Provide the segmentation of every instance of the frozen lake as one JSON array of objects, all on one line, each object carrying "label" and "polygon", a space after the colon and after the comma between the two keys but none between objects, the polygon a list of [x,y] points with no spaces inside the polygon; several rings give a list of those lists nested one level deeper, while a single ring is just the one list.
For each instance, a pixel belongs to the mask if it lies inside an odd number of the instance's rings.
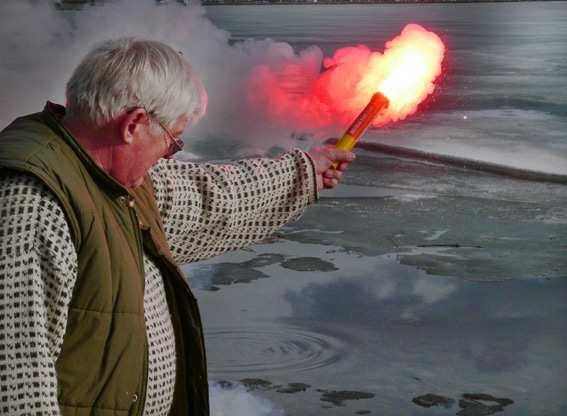
[{"label": "frozen lake", "polygon": [[[266,243],[202,263],[187,266],[188,277],[197,290],[207,330],[211,379],[221,381],[222,390],[213,390],[215,399],[243,384],[253,397],[269,400],[250,407],[249,414],[268,415],[487,415],[497,413],[519,415],[562,415],[567,413],[567,384],[564,357],[567,352],[567,260],[567,191],[566,186],[517,180],[361,151],[342,185],[308,210],[303,218]],[[567,36],[567,8],[564,3],[533,3],[463,5],[210,7],[206,13],[219,26],[229,31],[232,41],[269,37],[301,49],[316,43],[328,55],[336,48],[362,42],[378,49],[407,22],[417,22],[440,33],[449,48],[445,75],[436,94],[424,106],[424,110],[404,122],[368,133],[365,139],[547,172],[567,173],[567,58],[563,41]],[[227,157],[212,144],[198,149],[219,157]],[[236,415],[241,402],[233,401]]]},{"label": "frozen lake", "polygon": [[[269,399],[269,403],[250,412],[260,415],[319,415],[377,414],[382,415],[489,415],[504,409],[504,415],[563,415],[567,410],[564,356],[567,351],[567,263],[565,259],[567,228],[567,188],[563,185],[527,182],[425,163],[361,154],[341,186],[308,210],[300,221],[285,228],[276,238],[252,248],[186,267],[188,277],[197,291],[205,322],[211,380],[223,381],[224,390],[212,392],[216,401],[227,389],[228,382],[245,385],[253,396]],[[428,409],[412,401],[433,393],[449,402]],[[514,402],[502,407],[498,401],[460,400],[471,394],[489,394],[481,397]]]}]

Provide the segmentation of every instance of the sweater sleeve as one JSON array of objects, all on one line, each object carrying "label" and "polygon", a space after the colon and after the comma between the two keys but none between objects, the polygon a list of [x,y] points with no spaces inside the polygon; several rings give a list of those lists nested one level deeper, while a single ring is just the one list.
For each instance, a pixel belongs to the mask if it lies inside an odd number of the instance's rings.
[{"label": "sweater sleeve", "polygon": [[294,150],[277,159],[260,158],[243,160],[230,165],[198,164],[173,160],[162,160],[150,172],[153,182],[160,211],[171,250],[177,262],[184,263],[203,259],[248,245],[261,240],[285,224],[299,218],[307,205],[316,201],[318,197],[313,164],[305,152]]},{"label": "sweater sleeve", "polygon": [[66,326],[68,306],[77,274],[77,257],[70,238],[70,233],[64,214],[55,197],[39,180],[34,177],[18,173],[3,173],[0,180],[0,281],[0,414],[19,415],[60,415],[57,397],[57,383],[55,362],[60,351]]}]

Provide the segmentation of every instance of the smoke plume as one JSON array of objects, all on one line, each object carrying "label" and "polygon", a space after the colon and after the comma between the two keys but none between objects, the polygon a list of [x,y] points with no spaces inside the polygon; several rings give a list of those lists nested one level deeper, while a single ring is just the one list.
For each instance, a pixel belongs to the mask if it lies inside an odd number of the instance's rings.
[{"label": "smoke plume", "polygon": [[176,2],[160,5],[153,0],[119,0],[106,2],[74,12],[57,10],[52,2],[28,0],[3,0],[0,6],[0,78],[3,88],[0,111],[0,125],[4,126],[15,117],[40,110],[47,99],[63,103],[65,82],[88,49],[97,41],[120,36],[137,36],[163,41],[180,50],[202,77],[209,96],[208,113],[199,124],[185,132],[190,138],[206,139],[212,148],[217,139],[229,139],[256,149],[260,152],[275,146],[285,148],[298,144],[291,138],[305,133],[316,139],[339,133],[366,104],[372,94],[391,71],[391,57],[399,57],[402,49],[412,42],[425,45],[422,49],[436,50],[434,69],[426,82],[425,92],[412,105],[404,105],[403,112],[393,113],[394,105],[378,124],[403,118],[414,111],[419,101],[433,90],[433,81],[439,72],[443,49],[435,43],[439,38],[417,25],[409,25],[399,37],[387,44],[385,53],[375,52],[362,45],[337,50],[332,57],[325,58],[317,45],[298,52],[288,44],[267,39],[229,43],[230,34],[214,25],[205,15],[205,10],[199,3],[188,6]]},{"label": "smoke plume", "polygon": [[227,387],[220,383],[213,383],[210,388],[211,402],[211,412],[212,416],[285,416],[284,411],[275,407],[266,399],[252,395],[241,385],[231,383]]},{"label": "smoke plume", "polygon": [[218,28],[206,18],[204,8],[196,3],[188,7],[176,2],[159,6],[154,0],[124,0],[105,3],[73,12],[57,10],[53,2],[26,0],[3,0],[0,4],[0,76],[3,92],[0,99],[0,126],[4,127],[17,116],[40,111],[46,99],[64,103],[65,85],[73,70],[93,44],[101,40],[121,36],[137,36],[163,41],[180,50],[203,79],[209,95],[208,113],[198,125],[187,132],[189,136],[199,138],[233,138],[264,149],[277,144],[284,147],[295,128],[284,120],[265,119],[248,104],[246,79],[263,64],[272,67],[285,63],[295,62],[305,76],[315,76],[319,71],[322,54],[316,47],[296,55],[290,45],[269,40],[249,40],[229,46],[229,33]]},{"label": "smoke plume", "polygon": [[390,99],[389,108],[377,117],[373,124],[377,126],[404,119],[415,112],[418,106],[435,88],[434,82],[441,72],[445,48],[443,43],[437,35],[416,24],[408,24],[398,36],[386,44],[384,53],[373,51],[364,45],[340,48],[332,56],[323,60],[324,71],[319,75],[320,56],[310,53],[300,54],[299,59],[290,57],[286,61],[259,65],[250,72],[247,89],[250,106],[257,112],[263,111],[266,118],[276,121],[284,119],[301,128],[324,128],[335,124],[346,125],[364,108],[374,93],[379,90]]}]

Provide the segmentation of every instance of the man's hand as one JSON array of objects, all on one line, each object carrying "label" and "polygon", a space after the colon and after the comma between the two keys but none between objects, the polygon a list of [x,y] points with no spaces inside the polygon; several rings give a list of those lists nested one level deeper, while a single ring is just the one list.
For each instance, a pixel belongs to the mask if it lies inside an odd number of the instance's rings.
[{"label": "man's hand", "polygon": [[[333,188],[337,185],[342,176],[342,174],[346,169],[351,161],[355,159],[356,155],[352,152],[345,151],[337,149],[333,146],[320,146],[314,147],[307,152],[313,162],[315,169],[318,190]],[[337,162],[337,167],[335,170],[332,166],[333,162]]]}]

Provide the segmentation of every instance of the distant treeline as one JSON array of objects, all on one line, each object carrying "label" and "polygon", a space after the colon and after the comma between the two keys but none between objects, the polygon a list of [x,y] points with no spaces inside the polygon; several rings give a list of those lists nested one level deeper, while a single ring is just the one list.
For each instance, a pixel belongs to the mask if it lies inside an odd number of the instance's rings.
[{"label": "distant treeline", "polygon": [[541,1],[566,1],[564,0],[206,0],[202,1],[202,5],[268,5],[287,4],[291,5],[336,4],[417,4],[440,3],[481,3],[504,2],[518,2]]},{"label": "distant treeline", "polygon": [[[305,4],[309,5],[316,4],[405,4],[440,3],[474,3],[497,2],[511,2],[534,1],[566,1],[564,0],[205,0],[201,1],[195,0],[156,0],[156,3],[163,4],[178,2],[188,5],[194,3],[200,3],[206,6],[211,5],[265,5],[278,4],[301,5]],[[112,0],[55,0],[56,6],[61,9],[79,9],[87,5],[99,5]]]}]

